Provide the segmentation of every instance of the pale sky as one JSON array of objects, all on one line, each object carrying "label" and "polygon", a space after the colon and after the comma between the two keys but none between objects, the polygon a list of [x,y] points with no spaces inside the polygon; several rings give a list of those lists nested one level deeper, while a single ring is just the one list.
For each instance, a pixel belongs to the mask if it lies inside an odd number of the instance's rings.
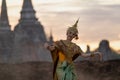
[{"label": "pale sky", "polygon": [[[76,43],[85,51],[86,49],[86,45],[89,44],[92,50],[95,48],[97,48],[99,43],[102,39],[106,39],[110,41],[110,45],[114,48],[112,49],[119,50],[120,48],[120,0],[32,0],[34,7],[34,8],[36,11],[36,16],[44,27],[46,34],[49,35],[51,28],[55,40],[65,39],[66,35],[66,31],[68,27],[69,26],[73,25],[76,20],[80,17],[79,24],[78,23],[79,36],[79,40],[77,41],[73,41]],[[23,0],[6,0],[7,2],[8,12],[11,28],[12,26],[12,30],[16,24],[17,24],[20,17],[20,13],[22,6],[22,4]],[[1,1],[3,0],[0,0],[0,7],[1,5]]]}]

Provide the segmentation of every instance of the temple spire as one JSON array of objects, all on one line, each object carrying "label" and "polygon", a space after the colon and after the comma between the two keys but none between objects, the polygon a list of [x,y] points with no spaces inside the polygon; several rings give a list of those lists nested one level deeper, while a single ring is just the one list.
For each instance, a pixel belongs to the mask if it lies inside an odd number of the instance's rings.
[{"label": "temple spire", "polygon": [[36,12],[35,11],[33,7],[32,2],[31,0],[23,0],[23,4],[21,13],[21,17],[20,22],[33,22],[37,21],[37,19],[35,15]]},{"label": "temple spire", "polygon": [[90,50],[90,46],[88,44],[87,47],[86,53],[90,53],[91,51]]},{"label": "temple spire", "polygon": [[50,32],[49,43],[52,44],[54,40],[53,39],[52,30],[52,28]]},{"label": "temple spire", "polygon": [[10,27],[8,17],[7,11],[6,0],[2,0],[1,12],[0,21],[0,30],[1,28],[4,29],[10,30]]}]

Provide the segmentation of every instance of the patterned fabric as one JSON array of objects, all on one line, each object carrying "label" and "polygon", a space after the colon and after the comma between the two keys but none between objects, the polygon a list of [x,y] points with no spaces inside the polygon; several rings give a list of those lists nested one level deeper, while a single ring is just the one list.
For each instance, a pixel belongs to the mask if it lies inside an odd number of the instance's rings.
[{"label": "patterned fabric", "polygon": [[74,70],[74,68],[73,63],[68,65],[69,64],[65,61],[63,62],[58,62],[56,73],[57,71],[57,74],[58,80],[77,80]]},{"label": "patterned fabric", "polygon": [[[66,40],[59,40],[61,41],[56,41],[55,43],[56,49],[52,51],[51,50],[51,54],[53,61],[54,68],[53,69],[53,80],[77,80],[75,75],[74,70],[73,63],[72,62],[80,55],[82,54],[80,53],[83,53],[80,47],[76,45],[76,44]],[[67,62],[62,60],[64,60],[64,58],[60,58],[61,54],[58,53],[61,53],[65,56],[65,60],[67,60]],[[64,61],[63,62],[62,64],[60,61],[60,60]],[[72,64],[68,65],[67,63],[68,62]],[[64,66],[66,67],[63,67]]]}]

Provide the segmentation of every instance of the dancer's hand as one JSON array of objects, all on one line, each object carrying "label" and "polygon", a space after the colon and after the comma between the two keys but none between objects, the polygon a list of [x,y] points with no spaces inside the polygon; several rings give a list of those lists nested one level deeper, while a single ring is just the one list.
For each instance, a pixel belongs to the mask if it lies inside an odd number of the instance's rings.
[{"label": "dancer's hand", "polygon": [[100,52],[94,52],[93,54],[92,52],[90,56],[92,57],[96,57],[94,56],[97,55],[99,56],[99,60],[102,61],[103,57],[103,54]]},{"label": "dancer's hand", "polygon": [[44,46],[45,48],[51,51],[52,51],[56,48],[55,47],[54,45],[50,45],[47,43],[45,43]]},{"label": "dancer's hand", "polygon": [[47,50],[49,46],[49,44],[47,43],[45,43],[44,46]]}]

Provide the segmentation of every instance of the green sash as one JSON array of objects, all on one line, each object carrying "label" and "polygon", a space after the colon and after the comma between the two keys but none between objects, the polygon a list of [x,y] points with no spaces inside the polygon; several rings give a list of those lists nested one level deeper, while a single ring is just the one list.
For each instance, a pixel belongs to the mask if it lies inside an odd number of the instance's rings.
[{"label": "green sash", "polygon": [[62,62],[58,62],[56,73],[57,71],[57,74],[58,80],[77,80],[76,75],[74,71],[74,67],[72,62],[72,64],[68,64],[65,60],[64,62],[60,63]]}]

